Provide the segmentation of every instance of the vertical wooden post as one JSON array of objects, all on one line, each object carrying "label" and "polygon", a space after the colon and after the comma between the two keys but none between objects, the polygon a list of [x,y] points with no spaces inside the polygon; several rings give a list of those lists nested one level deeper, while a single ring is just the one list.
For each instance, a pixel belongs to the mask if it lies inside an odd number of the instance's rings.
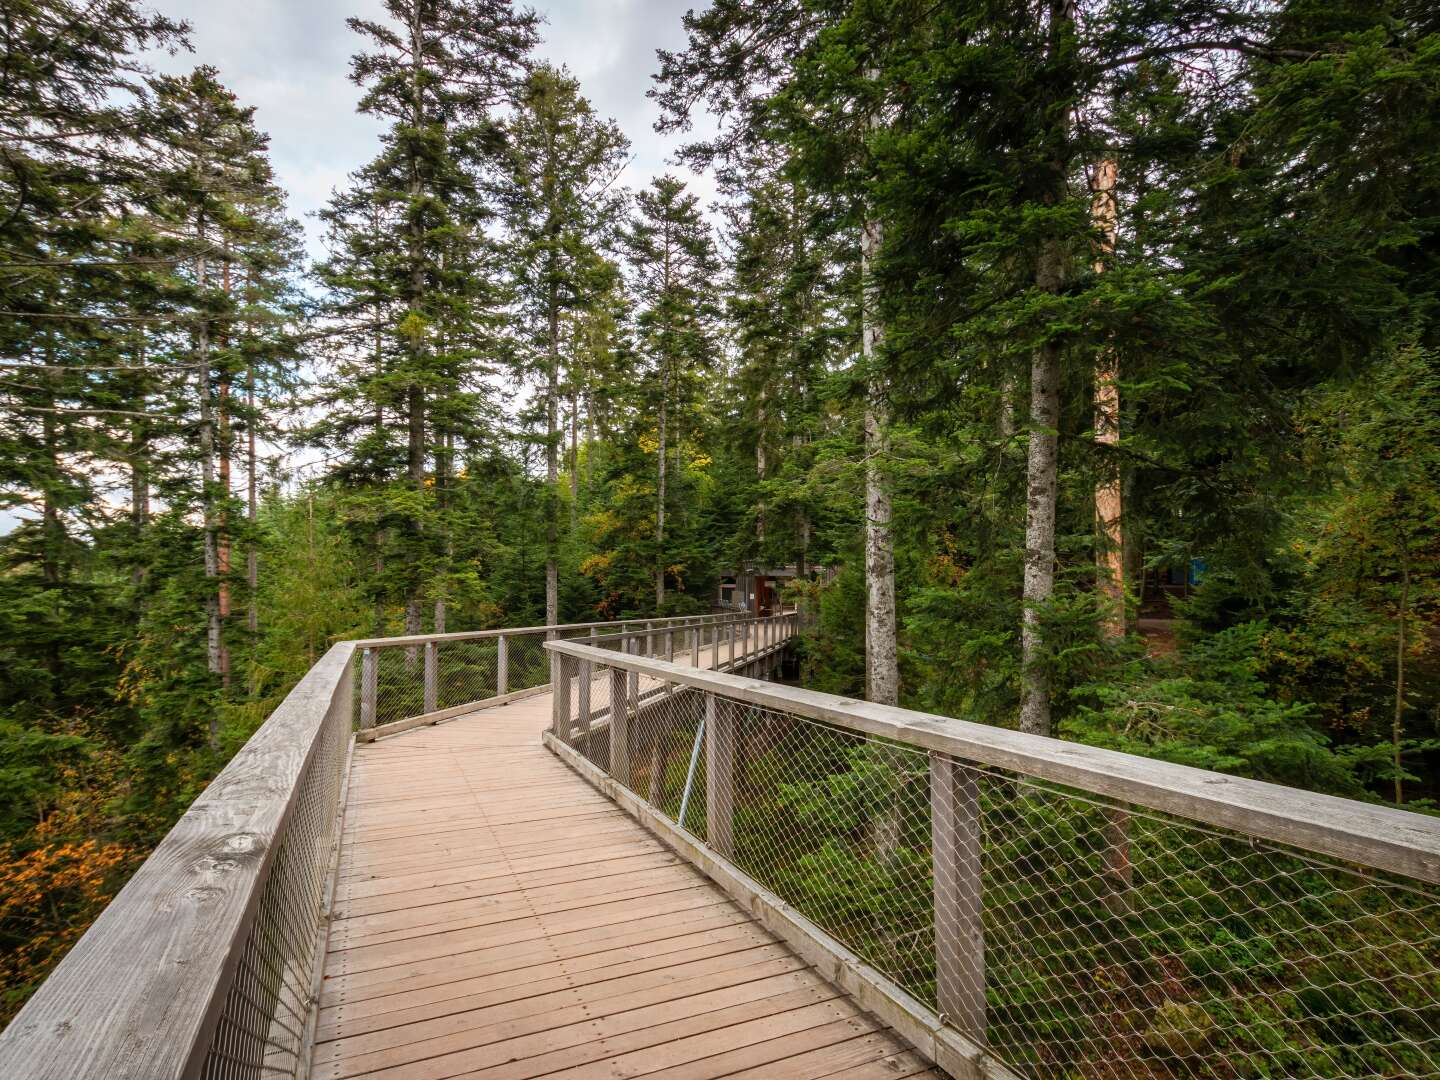
[{"label": "vertical wooden post", "polygon": [[623,668],[613,667],[611,671],[610,742],[610,775],[620,784],[630,787],[629,741],[628,674]]},{"label": "vertical wooden post", "polygon": [[438,710],[438,643],[434,641],[426,642],[425,648],[423,678],[424,682],[424,693],[423,712],[427,714]]},{"label": "vertical wooden post", "polygon": [[576,724],[577,741],[582,737],[585,742],[585,750],[589,752],[589,736],[592,708],[591,696],[594,673],[593,661],[581,660],[578,666]]},{"label": "vertical wooden post", "polygon": [[727,857],[734,855],[734,798],[735,718],[737,704],[708,693],[705,701],[706,735],[705,739],[706,761],[706,801],[707,841],[712,849]]},{"label": "vertical wooden post", "polygon": [[729,625],[729,667],[733,670],[735,665],[736,655],[736,639],[740,624],[736,621],[731,621]]},{"label": "vertical wooden post", "polygon": [[673,627],[667,627],[665,631],[665,648],[667,661],[673,662],[675,650],[674,647],[674,631]]},{"label": "vertical wooden post", "polygon": [[654,624],[648,621],[645,626],[646,635],[644,649],[644,655],[648,657],[654,657],[658,655],[658,648],[656,639],[654,633]]},{"label": "vertical wooden post", "polygon": [[691,653],[691,665],[698,668],[700,665],[700,657],[702,628],[699,624],[692,628]]},{"label": "vertical wooden post", "polygon": [[[639,673],[633,671],[628,673],[629,697],[634,706],[638,710],[639,698]],[[639,641],[630,642],[626,651],[634,655],[639,655]]]},{"label": "vertical wooden post", "polygon": [[1104,807],[1101,812],[1104,816],[1102,827],[1104,880],[1103,902],[1112,915],[1123,916],[1133,913],[1133,871],[1130,836],[1130,813],[1123,807]]},{"label": "vertical wooden post", "polygon": [[568,746],[571,742],[571,682],[576,663],[574,658],[558,654],[552,654],[552,674],[553,730],[557,738]]},{"label": "vertical wooden post", "polygon": [[948,1022],[983,1045],[986,1037],[985,963],[982,880],[982,826],[978,775],[948,756],[934,751],[929,754],[937,991],[938,1010]]},{"label": "vertical wooden post", "polygon": [[505,634],[497,637],[497,683],[496,692],[497,696],[505,696],[508,692],[508,644]]},{"label": "vertical wooden post", "polygon": [[371,732],[376,725],[377,694],[378,686],[378,650],[371,648],[364,648],[362,659],[360,728],[362,732]]}]

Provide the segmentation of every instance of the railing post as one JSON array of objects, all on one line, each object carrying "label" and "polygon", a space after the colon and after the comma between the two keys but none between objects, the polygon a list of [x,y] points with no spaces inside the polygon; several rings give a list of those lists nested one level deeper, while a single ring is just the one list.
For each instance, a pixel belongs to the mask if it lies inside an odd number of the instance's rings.
[{"label": "railing post", "polygon": [[592,709],[591,698],[594,669],[593,661],[583,660],[578,664],[576,730],[577,738],[584,737],[586,752],[589,752],[589,735]]},{"label": "railing post", "polygon": [[424,667],[423,712],[427,714],[438,710],[438,642],[430,641],[425,644]]},{"label": "railing post", "polygon": [[508,643],[507,638],[504,634],[497,636],[497,663],[496,696],[505,696],[508,692]]},{"label": "railing post", "polygon": [[610,775],[623,786],[630,787],[630,778],[628,724],[629,719],[628,686],[628,674],[624,668],[613,667],[609,670],[611,675],[609,744],[610,748]]},{"label": "railing post", "polygon": [[673,663],[675,650],[674,647],[674,627],[667,627],[665,631],[665,642],[666,660]]},{"label": "railing post", "polygon": [[691,666],[699,668],[700,664],[700,658],[702,625],[696,625],[692,628],[691,651]]},{"label": "railing post", "polygon": [[978,775],[947,755],[933,751],[929,753],[931,813],[933,887],[938,1010],[948,1022],[983,1045],[986,1037],[985,946],[982,918],[982,826]]},{"label": "railing post", "polygon": [[371,648],[364,648],[362,656],[361,700],[360,727],[361,731],[372,731],[376,725],[377,694],[378,688],[378,650]]},{"label": "railing post", "polygon": [[571,674],[575,667],[574,658],[561,654],[551,654],[553,716],[552,729],[557,739],[568,746],[571,742],[570,690]]},{"label": "railing post", "polygon": [[734,855],[733,815],[734,809],[735,703],[707,693],[705,701],[706,737],[706,814],[707,842],[712,849],[727,857]]},{"label": "railing post", "polygon": [[735,665],[736,655],[736,642],[737,632],[740,625],[738,620],[729,622],[729,667],[733,669]]},{"label": "railing post", "polygon": [[654,631],[654,623],[647,621],[645,625],[644,655],[648,657],[655,657],[658,653],[658,649]]},{"label": "railing post", "polygon": [[[631,670],[628,675],[629,696],[634,708],[639,709],[639,673]],[[627,648],[623,650],[633,655],[639,655],[639,641],[637,640],[628,644]]]}]

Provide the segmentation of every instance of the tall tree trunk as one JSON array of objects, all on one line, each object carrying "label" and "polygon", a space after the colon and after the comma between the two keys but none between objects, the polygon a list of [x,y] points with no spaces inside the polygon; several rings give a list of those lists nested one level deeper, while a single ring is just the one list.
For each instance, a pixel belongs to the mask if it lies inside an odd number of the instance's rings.
[{"label": "tall tree trunk", "polygon": [[866,692],[869,701],[892,705],[899,703],[898,655],[892,509],[888,470],[890,412],[887,383],[875,368],[876,356],[883,334],[877,314],[878,291],[872,280],[873,267],[881,244],[882,226],[872,219],[864,224],[861,240],[861,264],[863,284],[862,358],[869,371],[865,417],[865,563],[867,602],[866,609]]},{"label": "tall tree trunk", "polygon": [[[757,481],[763,486],[767,473],[767,460],[765,444],[766,401],[764,389],[762,385],[757,406],[757,431],[755,447],[755,457]],[[766,503],[762,492],[757,506],[756,529],[757,546],[763,546],[766,538]]]},{"label": "tall tree trunk", "polygon": [[668,366],[662,366],[661,397],[659,412],[657,466],[657,488],[655,593],[656,615],[661,614],[665,598],[665,525],[667,466],[666,446],[668,413]]},{"label": "tall tree trunk", "polygon": [[[211,343],[208,319],[201,317],[197,321],[194,339],[200,412],[199,440],[201,457],[202,508],[205,575],[209,584],[206,594],[207,638],[207,670],[214,675],[222,674],[222,633],[218,587],[219,571],[218,536],[215,503],[215,463],[216,441],[214,411],[212,401]],[[205,254],[206,228],[203,209],[197,215],[196,234],[201,253],[196,261],[196,285],[202,295],[208,286],[208,262]],[[209,737],[212,748],[219,748],[219,715],[216,711],[211,717]]]},{"label": "tall tree trunk", "polygon": [[[1054,594],[1059,403],[1061,348],[1050,340],[1033,353],[1031,371],[1030,430],[1027,463],[1027,510],[1024,560],[1020,731],[1049,736],[1051,729],[1051,696],[1054,676],[1045,653],[1041,625],[1042,612]],[[1064,254],[1057,241],[1047,241],[1037,269],[1036,282],[1045,291],[1058,291]]]},{"label": "tall tree trunk", "polygon": [[[228,506],[231,495],[232,437],[230,410],[231,376],[227,365],[222,371],[218,383],[218,486],[220,504],[217,519],[217,612],[220,623],[220,668],[223,688],[228,691],[230,686],[231,666],[230,650],[225,638],[224,629],[231,613],[231,592],[229,578],[231,566],[231,546],[229,533]],[[228,301],[231,291],[231,270],[228,255],[222,267],[222,289]],[[229,346],[228,336],[221,330],[221,348]]]},{"label": "tall tree trunk", "polygon": [[1400,538],[1401,593],[1397,621],[1396,677],[1392,737],[1394,778],[1394,799],[1398,807],[1403,803],[1402,758],[1403,734],[1403,720],[1405,707],[1406,677],[1407,626],[1410,591],[1410,567],[1408,545],[1408,538],[1402,531]]},{"label": "tall tree trunk", "polygon": [[[1027,509],[1024,559],[1020,731],[1047,736],[1051,732],[1053,672],[1044,644],[1041,620],[1054,594],[1059,410],[1062,345],[1052,337],[1032,353],[1027,470]],[[1058,130],[1052,134],[1054,158],[1049,162],[1041,198],[1053,206],[1065,199],[1069,148],[1069,111],[1057,113]],[[1057,295],[1066,280],[1067,249],[1062,237],[1052,235],[1041,242],[1032,275],[1036,288]],[[1073,35],[1074,0],[1050,0],[1050,60],[1059,65],[1066,38]]]},{"label": "tall tree trunk", "polygon": [[[149,449],[149,432],[147,420],[137,417],[131,421],[129,443],[127,450],[130,472],[130,519],[136,546],[131,571],[131,583],[137,587],[143,584],[146,574],[145,560],[140,556],[139,545],[150,516]],[[145,351],[143,340],[138,347],[136,363],[143,370],[145,362]],[[146,396],[142,393],[140,399],[142,412]]]},{"label": "tall tree trunk", "polygon": [[578,530],[579,474],[578,452],[579,436],[579,398],[578,387],[572,386],[570,398],[570,429],[569,474],[570,504],[569,525],[572,535]]},{"label": "tall tree trunk", "polygon": [[[1098,466],[1101,471],[1095,487],[1096,557],[1097,590],[1101,600],[1101,631],[1106,638],[1123,638],[1126,632],[1124,545],[1122,527],[1122,494],[1120,470],[1113,451],[1120,435],[1120,402],[1118,380],[1118,355],[1108,344],[1100,349],[1094,371],[1094,422],[1096,443],[1109,450],[1101,454]],[[1117,163],[1109,157],[1098,163],[1093,184],[1091,220],[1100,237],[1094,267],[1097,274],[1105,272],[1115,249],[1117,222],[1116,182]]]},{"label": "tall tree trunk", "polygon": [[549,333],[550,355],[548,369],[546,413],[547,419],[546,452],[547,478],[546,553],[545,573],[546,585],[546,625],[559,624],[558,609],[558,550],[559,457],[561,434],[559,427],[559,306],[552,275],[549,303]]},{"label": "tall tree trunk", "polygon": [[247,613],[247,628],[253,636],[259,630],[258,601],[258,496],[256,426],[256,388],[253,360],[247,367],[246,388],[246,401],[249,414],[247,425],[247,500],[246,515],[249,533],[246,555]]},{"label": "tall tree trunk", "polygon": [[[406,398],[408,437],[408,479],[417,489],[423,491],[425,458],[425,391],[420,377],[424,363],[424,347],[421,329],[417,327],[410,344],[411,373]],[[421,319],[425,301],[424,226],[417,209],[422,189],[418,152],[410,150],[408,192],[411,221],[409,232],[409,304],[412,316]],[[425,53],[422,18],[424,5],[415,2],[410,11],[411,125],[417,132],[425,126],[422,77]],[[417,575],[412,575],[406,600],[405,631],[406,635],[419,635],[423,626],[421,599],[422,585]],[[423,525],[418,519],[414,523],[415,543],[419,543]],[[418,652],[409,649],[408,658],[412,665],[418,658]]]}]

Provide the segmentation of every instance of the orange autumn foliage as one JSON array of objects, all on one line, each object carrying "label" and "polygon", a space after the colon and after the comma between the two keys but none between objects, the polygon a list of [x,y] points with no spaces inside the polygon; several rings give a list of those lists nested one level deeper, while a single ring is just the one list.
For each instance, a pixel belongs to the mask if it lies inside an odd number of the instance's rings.
[{"label": "orange autumn foliage", "polygon": [[53,843],[19,854],[9,847],[0,848],[0,988],[0,1026],[9,1021],[28,995],[76,942],[141,860],[144,853],[126,844],[89,840]]}]

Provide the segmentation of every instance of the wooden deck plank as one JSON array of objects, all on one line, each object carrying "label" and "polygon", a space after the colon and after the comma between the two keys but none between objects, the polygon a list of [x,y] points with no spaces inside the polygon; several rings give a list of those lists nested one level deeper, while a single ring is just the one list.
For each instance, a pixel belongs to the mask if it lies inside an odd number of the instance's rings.
[{"label": "wooden deck plank", "polygon": [[504,1080],[555,1075],[582,1078],[816,1077],[850,1075],[920,1077],[929,1067],[616,806],[584,783],[539,743],[551,715],[547,694],[356,746],[349,788],[311,1074],[319,1080],[372,1076],[425,1080],[472,1075]]}]

